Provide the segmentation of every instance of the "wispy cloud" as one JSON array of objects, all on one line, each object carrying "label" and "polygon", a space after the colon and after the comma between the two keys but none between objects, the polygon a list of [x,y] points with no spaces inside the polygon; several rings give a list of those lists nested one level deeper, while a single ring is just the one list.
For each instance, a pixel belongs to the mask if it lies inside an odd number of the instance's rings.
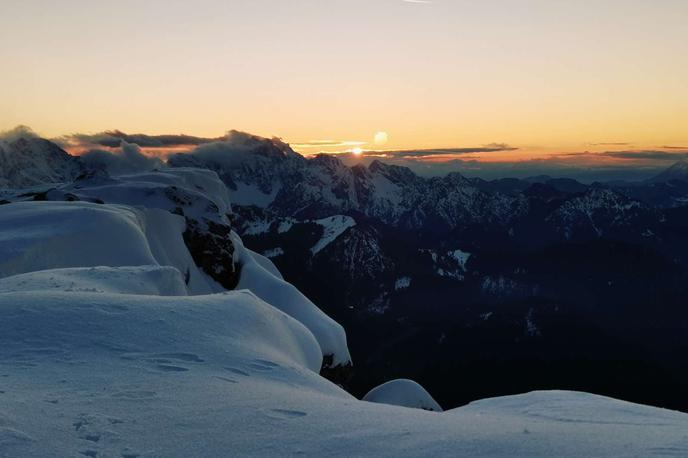
[{"label": "wispy cloud", "polygon": [[683,151],[677,151],[673,152],[649,150],[633,151],[614,151],[602,153],[603,155],[620,159],[643,160],[678,161],[676,160],[684,159],[688,154],[688,148]]},{"label": "wispy cloud", "polygon": [[593,146],[630,146],[631,144],[632,143],[622,142],[603,142],[599,143],[591,143],[588,145]]},{"label": "wispy cloud", "polygon": [[14,141],[20,138],[36,138],[39,136],[29,127],[24,125],[20,125],[10,130],[0,132],[0,140],[10,142]]},{"label": "wispy cloud", "polygon": [[119,148],[108,150],[95,149],[89,151],[81,156],[82,161],[87,164],[90,168],[103,169],[114,175],[146,171],[162,166],[163,162],[161,159],[145,154],[138,145],[121,141]]},{"label": "wispy cloud", "polygon": [[520,149],[507,144],[499,143],[492,143],[478,147],[469,147],[447,148],[431,149],[409,150],[387,151],[371,151],[364,154],[370,155],[384,155],[389,157],[404,158],[424,158],[434,156],[443,156],[462,155],[497,152],[514,151]]},{"label": "wispy cloud", "polygon": [[220,141],[225,137],[211,138],[198,137],[182,134],[159,135],[137,134],[128,134],[119,130],[112,130],[94,134],[87,134],[77,133],[65,136],[59,139],[60,143],[72,147],[90,148],[97,147],[118,148],[122,142],[138,145],[143,148],[157,148],[187,146],[195,146],[213,142]]},{"label": "wispy cloud", "polygon": [[291,143],[290,146],[297,149],[322,148],[342,148],[349,147],[362,146],[368,144],[368,142],[362,141],[353,141],[331,140],[312,140],[305,142]]}]

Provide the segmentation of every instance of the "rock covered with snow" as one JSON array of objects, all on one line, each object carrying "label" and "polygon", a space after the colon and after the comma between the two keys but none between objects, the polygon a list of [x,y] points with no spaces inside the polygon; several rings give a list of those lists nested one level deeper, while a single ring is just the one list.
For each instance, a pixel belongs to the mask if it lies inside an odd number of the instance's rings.
[{"label": "rock covered with snow", "polygon": [[364,396],[363,400],[369,402],[399,406],[426,410],[436,412],[443,412],[442,408],[423,387],[414,381],[403,379],[397,379],[386,383],[373,389]]}]

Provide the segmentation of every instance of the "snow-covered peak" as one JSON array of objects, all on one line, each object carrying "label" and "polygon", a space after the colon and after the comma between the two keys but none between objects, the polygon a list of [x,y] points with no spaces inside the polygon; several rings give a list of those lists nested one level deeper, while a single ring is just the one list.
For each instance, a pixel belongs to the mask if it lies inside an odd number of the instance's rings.
[{"label": "snow-covered peak", "polygon": [[0,187],[23,188],[48,183],[59,183],[72,180],[78,176],[83,169],[79,159],[70,155],[57,145],[47,140],[32,136],[21,136],[8,141],[0,139]]}]

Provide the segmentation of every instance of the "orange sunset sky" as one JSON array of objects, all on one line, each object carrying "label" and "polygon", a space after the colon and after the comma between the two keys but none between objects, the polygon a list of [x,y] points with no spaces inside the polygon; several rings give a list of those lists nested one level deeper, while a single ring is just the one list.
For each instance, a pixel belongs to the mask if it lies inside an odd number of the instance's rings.
[{"label": "orange sunset sky", "polygon": [[[164,134],[179,133],[215,138],[230,129],[283,138],[301,152],[454,148],[477,148],[496,143],[510,146],[506,150],[460,156],[481,161],[527,160],[561,153],[639,150],[688,151],[688,3],[684,0],[535,0],[435,1],[373,0],[275,0],[121,1],[115,6],[84,0],[67,0],[59,2],[5,0],[0,3],[0,63],[0,132],[24,123],[47,138],[117,129],[130,133]],[[443,160],[451,155],[426,159]]]}]

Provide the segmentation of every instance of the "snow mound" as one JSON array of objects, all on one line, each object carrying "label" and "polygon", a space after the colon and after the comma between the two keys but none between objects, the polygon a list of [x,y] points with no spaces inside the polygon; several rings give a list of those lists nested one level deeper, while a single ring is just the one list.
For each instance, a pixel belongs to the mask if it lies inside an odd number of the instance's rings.
[{"label": "snow mound", "polygon": [[181,273],[175,267],[165,266],[111,267],[99,267],[54,269],[22,274],[0,279],[0,293],[16,291],[42,291],[90,292],[124,294],[168,296],[186,296],[188,292]]},{"label": "snow mound", "polygon": [[233,234],[236,253],[241,270],[239,282],[237,288],[250,290],[259,297],[304,324],[315,335],[324,356],[332,356],[331,367],[351,364],[351,358],[348,350],[345,331],[342,326],[329,317],[292,285],[284,281],[281,277],[274,274],[275,269],[273,264],[266,258],[245,248],[241,240],[237,235]]},{"label": "snow mound", "polygon": [[182,234],[185,226],[184,219],[163,210],[151,209],[138,209],[117,205],[105,205],[83,202],[20,202],[0,206],[0,278],[31,272],[62,268],[110,266],[172,266],[183,274],[190,294],[205,294],[222,290],[197,268],[184,244]]},{"label": "snow mound", "polygon": [[157,265],[141,225],[141,215],[133,209],[119,206],[106,206],[89,203],[38,202],[22,202],[0,206],[0,277],[41,270],[63,267]]},{"label": "snow mound", "polygon": [[413,381],[405,379],[398,379],[386,383],[375,388],[369,392],[363,397],[363,401],[375,403],[427,410],[427,411],[442,412],[442,408],[422,386]]}]

